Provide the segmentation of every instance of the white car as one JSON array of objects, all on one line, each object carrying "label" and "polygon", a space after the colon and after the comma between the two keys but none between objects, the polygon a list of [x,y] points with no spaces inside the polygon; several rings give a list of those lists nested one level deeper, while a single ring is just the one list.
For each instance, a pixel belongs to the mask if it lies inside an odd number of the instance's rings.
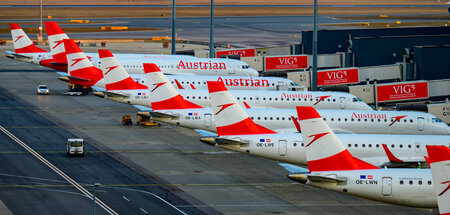
[{"label": "white car", "polygon": [[39,95],[44,95],[42,94],[47,95],[50,93],[49,89],[47,85],[39,85],[37,89],[37,94]]},{"label": "white car", "polygon": [[70,138],[72,139],[68,139],[66,145],[67,155],[70,156],[75,155],[79,155],[84,156],[85,154],[85,147],[84,140],[79,138]]}]

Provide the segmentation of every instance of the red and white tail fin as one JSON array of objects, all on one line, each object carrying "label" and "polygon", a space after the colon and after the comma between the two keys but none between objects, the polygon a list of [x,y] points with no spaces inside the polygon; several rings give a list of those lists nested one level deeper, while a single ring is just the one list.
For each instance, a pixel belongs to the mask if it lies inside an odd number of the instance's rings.
[{"label": "red and white tail fin", "polygon": [[204,108],[200,106],[186,100],[181,96],[171,83],[161,71],[156,64],[150,63],[144,63],[143,65],[149,92],[149,96],[151,101],[152,109],[155,110],[181,109],[191,109]]},{"label": "red and white tail fin", "polygon": [[445,146],[434,146],[426,145],[431,169],[433,181],[435,189],[436,196],[438,203],[439,213],[442,215],[450,215],[450,151],[449,147]]},{"label": "red and white tail fin", "polygon": [[30,39],[21,28],[18,24],[10,23],[10,27],[13,43],[15,49],[15,53],[19,54],[30,53],[44,53],[48,51],[46,51],[34,45],[32,41]]},{"label": "red and white tail fin", "polygon": [[148,87],[144,85],[138,83],[134,81],[109,50],[99,49],[98,51],[101,63],[101,67],[103,72],[105,86],[107,91],[114,90],[129,90],[148,89]]},{"label": "red and white tail fin", "polygon": [[71,80],[71,83],[73,83],[84,86],[92,86],[96,84],[99,80],[103,79],[103,75],[101,70],[93,66],[91,62],[88,58],[75,43],[75,42],[70,39],[63,39],[65,50],[67,54],[68,70],[68,74],[72,77],[80,78],[80,80]]},{"label": "red and white tail fin", "polygon": [[210,94],[212,107],[214,114],[217,132],[218,136],[237,135],[266,134],[273,134],[277,132],[275,132],[257,124],[253,122],[253,121],[240,105],[237,102],[221,81],[207,81],[208,89]]},{"label": "red and white tail fin", "polygon": [[326,171],[356,170],[367,169],[377,169],[379,168],[353,157],[336,136],[334,133],[324,121],[317,111],[312,107],[302,107],[297,107],[298,118],[302,131],[303,142],[304,140],[308,167],[311,172]]},{"label": "red and white tail fin", "polygon": [[65,39],[69,39],[69,38],[56,22],[51,21],[48,21],[44,22],[50,46],[53,59],[63,62],[67,61],[66,60],[66,54],[63,40]]}]

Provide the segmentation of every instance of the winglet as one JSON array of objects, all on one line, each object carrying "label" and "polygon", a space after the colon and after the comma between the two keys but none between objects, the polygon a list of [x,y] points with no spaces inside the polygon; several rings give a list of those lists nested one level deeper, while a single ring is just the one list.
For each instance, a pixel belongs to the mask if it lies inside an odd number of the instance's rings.
[{"label": "winglet", "polygon": [[184,89],[182,85],[181,85],[177,79],[174,79],[175,82],[179,90],[180,89]]},{"label": "winglet", "polygon": [[233,97],[229,91],[224,87],[223,82],[217,81],[208,81],[207,83],[210,94],[212,108],[214,112],[214,115],[216,126],[218,136],[237,135],[265,134],[275,134],[276,132],[255,123]]},{"label": "winglet", "polygon": [[446,214],[444,215],[450,214],[450,203],[449,205],[450,199],[450,151],[449,147],[445,146],[436,146],[426,145],[429,158],[432,175],[440,215],[441,214]]},{"label": "winglet", "polygon": [[301,128],[299,123],[295,117],[293,116],[291,116],[291,118],[297,130],[297,131],[301,133]]},{"label": "winglet", "polygon": [[382,144],[382,146],[390,162],[403,162],[403,160],[398,159],[388,148],[386,144]]},{"label": "winglet", "polygon": [[376,167],[352,156],[348,150],[344,146],[314,108],[310,107],[305,107],[299,106],[297,108],[298,118],[300,119],[299,123],[302,129],[302,136],[306,145],[305,150],[309,169],[311,172],[328,171],[357,170],[366,169],[379,169]]}]

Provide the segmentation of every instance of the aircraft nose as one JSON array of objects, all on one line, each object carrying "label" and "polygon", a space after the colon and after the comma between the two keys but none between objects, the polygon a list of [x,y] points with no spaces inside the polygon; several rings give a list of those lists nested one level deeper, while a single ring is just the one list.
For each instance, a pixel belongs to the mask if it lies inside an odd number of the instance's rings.
[{"label": "aircraft nose", "polygon": [[259,72],[254,69],[250,68],[250,74],[249,75],[253,77],[258,77],[259,76]]}]

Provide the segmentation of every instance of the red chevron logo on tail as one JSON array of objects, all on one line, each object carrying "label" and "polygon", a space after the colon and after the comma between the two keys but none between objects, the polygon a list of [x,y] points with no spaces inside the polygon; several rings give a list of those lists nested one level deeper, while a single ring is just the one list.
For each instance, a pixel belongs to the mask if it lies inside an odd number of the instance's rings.
[{"label": "red chevron logo on tail", "polygon": [[441,184],[447,184],[449,185],[445,188],[447,189],[445,189],[439,194],[437,195],[440,196],[447,192],[450,188],[450,181],[444,181],[446,182],[441,182]]},{"label": "red chevron logo on tail", "polygon": [[22,36],[18,36],[14,42],[16,42],[20,39],[24,37],[24,35],[20,35]]},{"label": "red chevron logo on tail", "polygon": [[326,135],[330,133],[331,132],[324,132],[326,133],[322,133],[308,136],[309,137],[314,137],[312,141],[304,147],[307,147],[317,140]]},{"label": "red chevron logo on tail", "polygon": [[159,87],[167,83],[168,82],[164,82],[155,84],[153,85],[157,85],[150,91],[152,92],[158,88]]},{"label": "red chevron logo on tail", "polygon": [[63,44],[63,40],[58,40],[60,41],[54,41],[54,42],[56,45],[51,48],[54,49],[61,44]]},{"label": "red chevron logo on tail", "polygon": [[76,59],[72,59],[73,62],[75,62],[71,64],[70,67],[74,66],[76,64],[85,59],[86,58],[78,58]]},{"label": "red chevron logo on tail", "polygon": [[214,114],[217,115],[225,109],[233,105],[234,104],[236,103],[229,103],[231,104],[226,104],[217,106],[217,107],[221,107],[221,109],[216,113]]},{"label": "red chevron logo on tail", "polygon": [[108,70],[104,75],[108,74],[110,71],[120,66],[112,66],[107,68]]}]

